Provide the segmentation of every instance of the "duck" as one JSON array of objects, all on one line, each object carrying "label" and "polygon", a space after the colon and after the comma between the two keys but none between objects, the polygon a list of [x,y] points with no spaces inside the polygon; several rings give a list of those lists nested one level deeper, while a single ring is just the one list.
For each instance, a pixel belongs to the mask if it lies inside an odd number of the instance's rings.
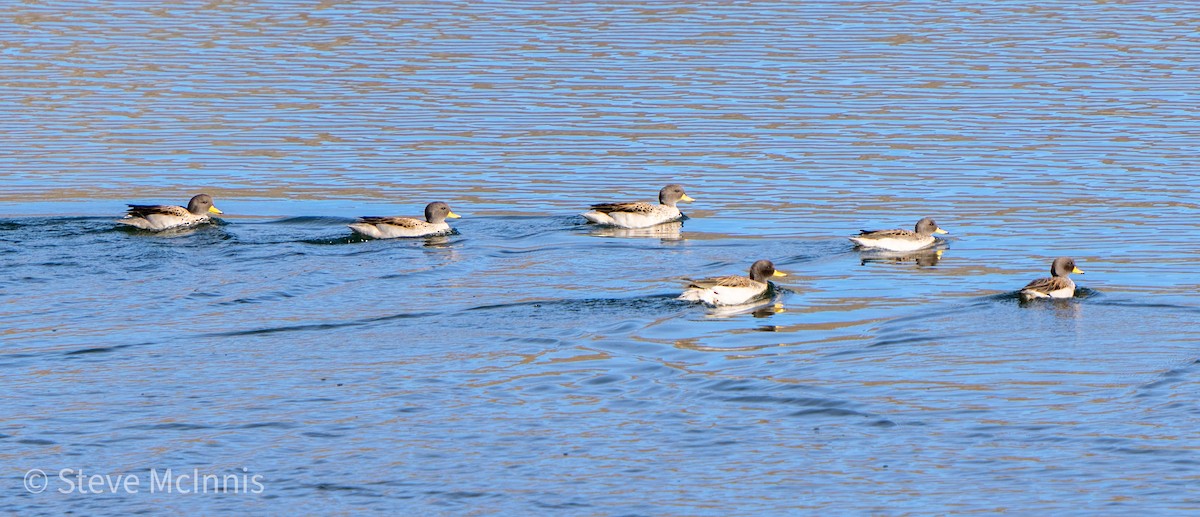
[{"label": "duck", "polygon": [[631,229],[638,228],[646,228],[681,219],[683,215],[676,205],[679,201],[688,202],[695,200],[686,194],[683,187],[677,184],[671,184],[662,188],[659,193],[659,205],[644,202],[604,203],[592,205],[591,210],[580,215],[592,223]]},{"label": "duck", "polygon": [[116,222],[147,230],[158,231],[191,226],[206,223],[212,220],[210,214],[224,214],[214,206],[213,198],[209,195],[204,193],[193,196],[189,201],[187,207],[171,205],[141,205],[129,204],[126,215]]},{"label": "duck", "polygon": [[874,248],[892,251],[912,251],[929,247],[935,244],[937,240],[932,234],[947,234],[948,232],[940,228],[932,218],[926,217],[919,220],[915,226],[915,231],[897,229],[873,231],[861,230],[858,236],[848,238],[859,246],[866,248]]},{"label": "duck", "polygon": [[787,277],[786,273],[776,270],[772,262],[764,259],[754,262],[749,269],[749,277],[734,275],[690,281],[686,289],[677,299],[688,301],[698,301],[713,306],[741,305],[765,296],[771,287],[768,279],[774,277]]},{"label": "duck", "polygon": [[1038,279],[1031,282],[1022,289],[1019,294],[1020,298],[1025,301],[1042,298],[1053,298],[1058,299],[1075,297],[1076,284],[1069,278],[1068,274],[1084,274],[1083,270],[1079,269],[1071,257],[1058,257],[1051,263],[1051,277]]},{"label": "duck", "polygon": [[456,219],[462,217],[453,212],[446,202],[431,202],[425,208],[424,220],[414,217],[386,217],[368,216],[360,217],[356,223],[347,226],[353,231],[366,236],[378,239],[420,237],[448,234],[453,231],[446,221],[447,218]]}]

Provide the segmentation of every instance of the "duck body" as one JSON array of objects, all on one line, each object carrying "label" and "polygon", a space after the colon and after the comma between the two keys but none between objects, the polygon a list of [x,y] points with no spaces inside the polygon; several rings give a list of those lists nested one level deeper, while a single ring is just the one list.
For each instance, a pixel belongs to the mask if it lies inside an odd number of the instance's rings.
[{"label": "duck body", "polygon": [[735,275],[709,278],[691,281],[685,290],[677,299],[681,300],[701,302],[711,306],[718,306],[741,305],[761,298],[768,294],[771,286],[767,279],[773,276],[778,277],[788,276],[784,273],[775,270],[773,264],[767,260],[758,260],[750,267],[750,277]]},{"label": "duck body", "polygon": [[896,251],[913,251],[927,248],[936,244],[937,240],[932,234],[947,234],[930,218],[923,218],[916,223],[915,231],[899,229],[882,230],[876,231],[861,230],[859,236],[851,237],[849,239],[860,247]]},{"label": "duck body", "polygon": [[426,206],[424,220],[413,217],[384,217],[368,216],[360,217],[356,223],[347,226],[359,234],[378,239],[405,238],[445,235],[454,231],[446,221],[447,218],[459,218],[460,216],[453,213],[448,205],[443,202],[433,202]]},{"label": "duck body", "polygon": [[1020,296],[1026,300],[1042,298],[1053,298],[1057,299],[1070,298],[1074,297],[1076,289],[1076,285],[1070,278],[1062,277],[1051,277],[1049,278],[1043,278],[1032,282],[1020,291]]},{"label": "duck body", "polygon": [[646,228],[681,219],[683,215],[675,203],[681,201],[693,201],[679,185],[668,185],[659,191],[659,205],[644,202],[604,203],[592,205],[591,210],[580,215],[590,222],[602,225],[633,229],[638,228]]},{"label": "duck body", "polygon": [[431,223],[419,219],[406,217],[381,217],[367,216],[359,218],[359,222],[347,226],[359,234],[378,239],[403,238],[443,235],[452,231],[450,225],[444,221],[439,223]]},{"label": "duck body", "polygon": [[1019,293],[1020,298],[1026,301],[1034,299],[1045,298],[1062,299],[1075,297],[1076,285],[1068,275],[1072,273],[1083,274],[1084,272],[1077,267],[1073,259],[1066,257],[1060,257],[1053,262],[1051,268],[1051,277],[1035,280],[1026,285]]},{"label": "duck body", "polygon": [[215,207],[211,196],[204,194],[199,194],[190,199],[187,207],[168,205],[128,205],[126,216],[116,222],[123,224],[147,230],[156,231],[187,227],[212,221],[210,214],[222,214],[223,212]]},{"label": "duck body", "polygon": [[930,247],[935,244],[936,239],[931,236],[920,236],[906,230],[896,229],[889,230],[865,232],[858,237],[853,237],[849,239],[861,247],[880,249],[891,251],[914,251]]},{"label": "duck body", "polygon": [[665,223],[679,220],[682,216],[681,212],[676,206],[655,205],[648,203],[616,203],[593,205],[591,211],[581,214],[584,218],[593,223],[629,229],[647,228]]}]

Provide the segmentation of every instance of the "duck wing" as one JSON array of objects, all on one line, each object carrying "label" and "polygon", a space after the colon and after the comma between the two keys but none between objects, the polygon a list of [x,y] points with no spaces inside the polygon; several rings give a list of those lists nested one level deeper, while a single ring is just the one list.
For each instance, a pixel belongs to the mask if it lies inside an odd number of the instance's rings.
[{"label": "duck wing", "polygon": [[1044,293],[1048,293],[1069,287],[1071,284],[1069,279],[1065,277],[1048,277],[1035,280],[1026,285],[1022,290],[1030,290]]},{"label": "duck wing", "polygon": [[626,203],[605,203],[592,205],[591,209],[598,212],[606,214],[616,212],[647,214],[653,212],[656,205],[644,202],[628,202]]},{"label": "duck wing", "polygon": [[373,225],[378,224],[384,224],[407,228],[417,228],[427,223],[423,220],[407,217],[394,217],[366,216],[358,218],[360,222]]},{"label": "duck wing", "polygon": [[866,230],[860,230],[859,237],[865,237],[875,239],[893,238],[896,239],[911,239],[919,237],[919,235],[912,231],[900,229],[890,229],[888,230],[876,230],[872,231]]},{"label": "duck wing", "polygon": [[690,280],[688,287],[693,288],[707,289],[715,287],[728,287],[737,288],[754,287],[760,283],[753,280],[748,277],[736,275],[708,278],[697,280]]},{"label": "duck wing", "polygon": [[137,205],[129,204],[127,212],[128,217],[144,217],[157,214],[179,217],[185,217],[191,214],[186,208],[180,206],[162,205]]}]

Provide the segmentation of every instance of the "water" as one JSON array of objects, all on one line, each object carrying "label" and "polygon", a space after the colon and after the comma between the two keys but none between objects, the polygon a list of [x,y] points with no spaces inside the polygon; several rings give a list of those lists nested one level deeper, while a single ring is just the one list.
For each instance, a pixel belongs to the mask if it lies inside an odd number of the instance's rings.
[{"label": "water", "polygon": [[[650,514],[1035,512],[1060,514],[1191,513],[1197,509],[1199,357],[1196,344],[1195,202],[1197,11],[1191,3],[1033,2],[578,3],[500,2],[384,3],[182,2],[164,5],[115,2],[0,6],[3,135],[0,147],[0,373],[8,388],[0,398],[1,509],[10,512],[333,512]],[[787,271],[774,306],[727,314],[673,300],[686,277],[742,273],[760,257]],[[682,183],[695,198],[679,231],[632,234],[590,228],[576,215],[592,202],[651,198],[666,182]],[[219,224],[161,236],[114,225],[125,203],[178,203],[203,190],[227,213]],[[435,198],[454,206],[456,236],[379,242],[353,238],[345,227],[355,215],[413,215]],[[844,238],[861,228],[908,227],[927,214],[951,232],[940,256],[888,257],[856,252]],[[1013,293],[1065,254],[1086,271],[1076,300],[1021,305]],[[180,493],[151,488],[166,471],[255,479],[262,492]],[[136,477],[138,490],[81,490],[72,475]],[[31,468],[49,473],[43,494],[22,486]]]}]

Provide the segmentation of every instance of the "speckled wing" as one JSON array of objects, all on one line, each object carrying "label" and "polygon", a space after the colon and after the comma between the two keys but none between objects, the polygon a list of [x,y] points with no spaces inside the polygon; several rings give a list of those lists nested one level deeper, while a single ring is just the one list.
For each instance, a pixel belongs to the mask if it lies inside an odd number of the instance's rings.
[{"label": "speckled wing", "polygon": [[748,277],[736,275],[702,279],[693,281],[687,286],[690,288],[696,288],[707,289],[715,287],[747,288],[759,286],[761,283],[755,281]]},{"label": "speckled wing", "polygon": [[1032,281],[1021,290],[1034,291],[1044,293],[1049,293],[1063,289],[1070,288],[1073,284],[1067,277],[1048,277]]},{"label": "speckled wing", "polygon": [[591,209],[598,212],[606,214],[618,212],[641,214],[649,214],[653,212],[656,205],[644,202],[630,202],[626,203],[607,203],[592,205]]},{"label": "speckled wing", "polygon": [[418,228],[426,225],[425,221],[417,219],[405,217],[386,217],[368,216],[359,218],[360,222],[368,224],[384,224],[406,228]]},{"label": "speckled wing", "polygon": [[127,213],[129,217],[144,217],[157,214],[179,217],[186,217],[192,214],[185,208],[180,206],[160,205],[135,205],[129,204]]},{"label": "speckled wing", "polygon": [[875,231],[861,230],[858,237],[864,237],[870,239],[884,239],[888,238],[901,239],[915,239],[920,237],[920,235],[912,231],[900,229],[891,229],[889,230],[879,230]]}]

